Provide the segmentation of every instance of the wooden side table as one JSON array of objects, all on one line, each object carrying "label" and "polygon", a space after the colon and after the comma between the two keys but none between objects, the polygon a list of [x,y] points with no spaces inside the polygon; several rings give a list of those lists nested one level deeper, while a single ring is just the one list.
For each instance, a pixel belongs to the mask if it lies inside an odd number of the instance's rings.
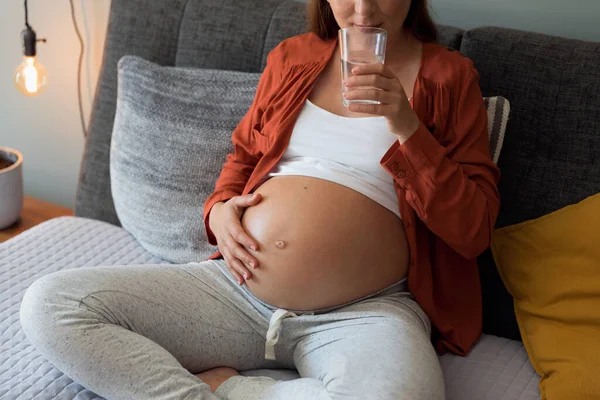
[{"label": "wooden side table", "polygon": [[0,243],[5,241],[36,225],[53,218],[63,216],[73,216],[73,210],[68,208],[27,196],[25,196],[23,209],[19,219],[12,225],[0,231]]}]

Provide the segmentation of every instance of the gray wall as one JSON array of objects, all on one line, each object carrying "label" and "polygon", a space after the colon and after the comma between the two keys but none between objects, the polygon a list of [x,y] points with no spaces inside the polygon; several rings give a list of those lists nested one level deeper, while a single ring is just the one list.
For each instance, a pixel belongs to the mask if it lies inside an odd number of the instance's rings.
[{"label": "gray wall", "polygon": [[[69,0],[29,0],[29,21],[39,38],[47,38],[47,44],[38,44],[38,58],[48,73],[49,85],[45,92],[34,98],[28,98],[18,92],[12,81],[15,69],[22,60],[20,33],[24,26],[23,1],[2,1],[0,16],[0,146],[16,148],[24,155],[24,186],[25,194],[73,208],[80,162],[83,152],[84,138],[80,125],[77,98],[77,63],[79,55],[79,44],[71,20]],[[106,28],[110,0],[75,0],[76,13],[86,46],[82,79],[84,112],[87,121],[97,78]]]},{"label": "gray wall", "polygon": [[468,29],[478,26],[489,25],[499,26],[532,31],[590,41],[600,41],[600,0],[430,0],[435,19],[441,23]]},{"label": "gray wall", "polygon": [[[18,93],[12,83],[12,74],[22,58],[19,35],[23,27],[23,10],[21,1],[4,1],[0,15],[0,146],[14,147],[24,154],[24,177],[26,194],[71,207],[74,203],[78,172],[83,149],[83,137],[79,124],[76,90],[76,68],[79,46],[71,24],[68,1],[29,0],[30,22],[40,37],[48,37],[48,43],[39,46],[39,58],[48,71],[51,86],[38,98],[26,98]],[[442,23],[467,28],[485,25],[494,25],[534,31],[586,40],[600,41],[600,0],[431,0],[435,19]],[[87,49],[83,79],[85,116],[87,120],[100,62],[110,0],[79,0],[75,2]]]},{"label": "gray wall", "polygon": [[[436,22],[466,29],[483,26],[498,26],[537,32],[571,38],[590,41],[600,41],[600,0],[429,0],[433,17]],[[309,0],[296,0],[304,2]]]}]

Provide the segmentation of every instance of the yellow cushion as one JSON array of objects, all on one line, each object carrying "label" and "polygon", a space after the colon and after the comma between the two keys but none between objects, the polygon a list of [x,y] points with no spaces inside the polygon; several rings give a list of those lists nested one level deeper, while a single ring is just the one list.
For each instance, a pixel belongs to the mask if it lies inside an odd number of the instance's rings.
[{"label": "yellow cushion", "polygon": [[540,387],[542,399],[555,400],[576,400],[600,399],[600,193],[580,202],[534,220],[496,230],[492,242],[492,250],[495,261],[505,285],[514,299],[516,315],[523,341],[533,366],[541,376]]}]

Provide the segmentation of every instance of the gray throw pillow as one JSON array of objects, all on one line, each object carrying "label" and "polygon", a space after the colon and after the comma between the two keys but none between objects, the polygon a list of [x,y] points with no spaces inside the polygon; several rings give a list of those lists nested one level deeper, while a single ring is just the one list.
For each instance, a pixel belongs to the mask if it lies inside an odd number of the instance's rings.
[{"label": "gray throw pillow", "polygon": [[[214,188],[228,153],[232,152],[231,134],[247,111],[253,99],[260,74],[218,70],[161,66],[135,56],[123,56],[118,65],[118,98],[110,151],[110,167],[111,189],[117,215],[122,225],[149,252],[170,262],[183,263],[204,261],[218,249],[207,241],[203,220],[203,204]],[[503,141],[509,109],[508,101],[501,97],[484,98],[489,122],[490,149],[493,160],[497,162]]]},{"label": "gray throw pillow", "polygon": [[144,248],[153,254],[174,263],[200,262],[206,259],[218,249],[208,243],[203,222],[203,203],[212,192],[228,153],[232,152],[231,134],[250,107],[261,74],[218,70],[161,66],[134,56],[125,56],[118,62],[118,98],[110,151],[110,171],[112,194],[117,214],[124,229],[131,233]]}]

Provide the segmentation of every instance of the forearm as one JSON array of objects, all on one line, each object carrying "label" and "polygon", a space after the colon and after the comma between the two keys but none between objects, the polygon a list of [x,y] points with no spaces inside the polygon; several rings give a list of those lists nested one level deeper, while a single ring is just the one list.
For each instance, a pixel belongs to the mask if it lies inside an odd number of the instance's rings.
[{"label": "forearm", "polygon": [[215,222],[218,218],[218,211],[220,208],[225,202],[224,201],[220,201],[216,203],[215,203],[209,211],[208,218],[209,227],[211,231],[214,231],[215,227]]},{"label": "forearm", "polygon": [[428,228],[464,257],[469,259],[474,258],[480,254],[489,246],[494,225],[499,209],[499,197],[495,185],[482,177],[474,177],[468,176],[460,165],[447,158],[443,158],[439,165],[424,163],[421,167],[418,175],[407,184],[406,198]]},{"label": "forearm", "polygon": [[214,211],[220,207],[226,201],[237,194],[229,192],[214,192],[206,201],[204,205],[204,214],[203,218],[208,240],[211,245],[217,245],[217,241],[213,231],[214,222],[217,219],[213,218],[212,219]]},{"label": "forearm", "polygon": [[499,196],[496,185],[499,175],[497,168],[481,148],[488,146],[482,139],[462,146],[464,154],[457,155],[457,158],[465,158],[468,162],[460,163],[448,156],[445,149],[422,124],[413,135],[401,144],[395,143],[383,157],[381,162],[404,192],[407,201],[430,230],[438,236],[465,258],[474,258],[488,246],[499,207]]}]

